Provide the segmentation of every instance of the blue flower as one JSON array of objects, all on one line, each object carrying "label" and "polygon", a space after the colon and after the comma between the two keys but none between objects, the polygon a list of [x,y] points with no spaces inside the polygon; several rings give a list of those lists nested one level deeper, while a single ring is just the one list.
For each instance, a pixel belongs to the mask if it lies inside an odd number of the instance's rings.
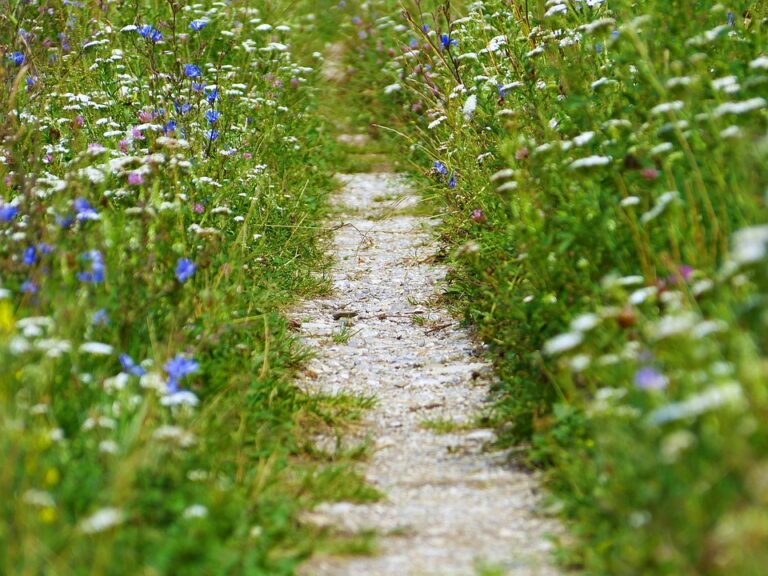
[{"label": "blue flower", "polygon": [[32,266],[37,260],[37,251],[35,246],[30,246],[24,251],[23,258],[23,263],[27,266]]},{"label": "blue flower", "polygon": [[8,204],[0,205],[0,222],[6,223],[12,221],[16,217],[18,213],[18,209],[16,206]]},{"label": "blue flower", "polygon": [[136,30],[141,36],[150,40],[154,43],[158,42],[163,39],[162,33],[150,25],[142,25]]},{"label": "blue flower", "polygon": [[174,104],[175,110],[176,108],[177,113],[182,114],[182,115],[188,113],[191,108],[192,107],[190,103],[187,103],[181,104],[177,101],[175,101]]},{"label": "blue flower", "polygon": [[208,140],[213,141],[214,141],[218,138],[220,134],[218,130],[212,129],[205,133]]},{"label": "blue flower", "polygon": [[81,256],[82,260],[90,264],[90,270],[78,273],[77,276],[78,280],[88,283],[100,283],[104,281],[105,277],[105,269],[103,256],[100,251],[95,249],[84,253]]},{"label": "blue flower", "polygon": [[163,129],[164,134],[172,133],[176,131],[177,126],[177,122],[174,120],[169,120]]},{"label": "blue flower", "polygon": [[212,124],[216,122],[220,117],[221,113],[215,110],[209,110],[205,113],[205,117],[208,122]]},{"label": "blue flower", "polygon": [[192,90],[195,92],[202,92],[205,88],[206,85],[205,82],[193,82],[192,85]]},{"label": "blue flower", "polygon": [[193,20],[189,25],[189,28],[194,31],[198,31],[202,29],[209,24],[207,20],[199,19],[195,19],[197,20]]},{"label": "blue flower", "polygon": [[73,204],[76,214],[76,218],[78,221],[91,220],[99,220],[99,213],[94,209],[86,199],[80,197],[74,200]]},{"label": "blue flower", "polygon": [[199,364],[192,358],[187,358],[178,353],[174,358],[170,360],[163,366],[169,377],[168,384],[169,392],[173,393],[179,391],[179,381],[187,375],[197,372],[199,368]]},{"label": "blue flower", "polygon": [[441,162],[439,161],[435,161],[434,164],[434,168],[438,173],[439,174],[444,175],[448,174],[448,170],[446,166]]},{"label": "blue flower", "polygon": [[186,64],[184,67],[184,72],[187,77],[192,78],[196,78],[201,77],[202,73],[199,67],[193,64]]},{"label": "blue flower", "polygon": [[106,310],[102,308],[102,309],[97,310],[94,314],[92,318],[92,324],[95,326],[109,326],[109,318],[108,314]]},{"label": "blue flower", "polygon": [[8,58],[17,66],[22,65],[25,61],[25,55],[21,52],[17,51],[8,55]]},{"label": "blue flower", "polygon": [[456,187],[456,180],[455,175],[452,174],[449,180],[448,185],[450,189],[455,189]]},{"label": "blue flower", "polygon": [[453,39],[447,34],[443,34],[440,39],[442,44],[443,48],[449,48],[450,46],[454,46],[458,44],[457,40]]},{"label": "blue flower", "polygon": [[177,262],[175,274],[178,281],[183,283],[187,280],[194,274],[196,270],[196,266],[192,260],[185,258],[180,258]]},{"label": "blue flower", "polygon": [[635,375],[634,378],[635,385],[639,388],[645,390],[661,390],[667,387],[669,381],[667,377],[652,367],[647,366],[638,370]]},{"label": "blue flower", "polygon": [[215,89],[210,90],[206,97],[208,102],[212,104],[215,102],[219,95],[218,89],[214,88]]},{"label": "blue flower", "polygon": [[29,294],[34,294],[38,292],[39,288],[35,282],[31,280],[26,280],[21,286],[21,292]]},{"label": "blue flower", "polygon": [[129,374],[135,375],[140,377],[146,374],[146,372],[143,367],[135,363],[131,356],[127,354],[121,354],[119,358],[123,371]]}]

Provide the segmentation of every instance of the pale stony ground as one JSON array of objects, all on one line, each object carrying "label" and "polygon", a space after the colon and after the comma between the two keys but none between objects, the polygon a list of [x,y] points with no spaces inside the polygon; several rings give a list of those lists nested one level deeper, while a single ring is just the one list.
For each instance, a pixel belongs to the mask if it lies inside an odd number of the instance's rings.
[{"label": "pale stony ground", "polygon": [[[382,502],[364,505],[346,503],[326,504],[306,513],[302,520],[350,534],[373,529],[379,536],[376,556],[313,557],[300,571],[306,576],[452,576],[477,575],[479,566],[494,566],[500,574],[549,576],[556,573],[547,560],[551,546],[546,535],[557,531],[556,523],[539,515],[536,478],[507,464],[504,453],[490,451],[493,431],[480,429],[448,434],[436,434],[424,428],[422,422],[441,418],[469,424],[482,411],[492,375],[479,347],[447,312],[433,304],[446,270],[429,262],[435,249],[427,218],[408,215],[417,200],[400,177],[392,174],[361,174],[340,176],[346,184],[335,200],[339,210],[334,243],[334,295],[304,303],[292,316],[301,324],[302,337],[318,354],[308,367],[302,384],[312,391],[327,394],[346,392],[375,397],[376,405],[365,418],[363,433],[372,443],[372,455],[362,466],[366,479],[386,496]],[[331,336],[340,332],[345,322],[352,336],[347,343],[335,343]],[[335,440],[318,437],[318,446],[332,450]],[[359,432],[350,442],[362,440]]]}]

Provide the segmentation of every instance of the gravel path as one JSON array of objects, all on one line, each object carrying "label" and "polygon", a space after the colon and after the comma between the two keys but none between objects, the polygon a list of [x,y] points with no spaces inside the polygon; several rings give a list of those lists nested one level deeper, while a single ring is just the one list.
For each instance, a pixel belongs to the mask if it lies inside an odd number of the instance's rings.
[{"label": "gravel path", "polygon": [[[480,573],[480,567],[495,567],[495,574],[552,576],[557,573],[547,562],[550,545],[545,535],[557,530],[556,524],[537,515],[537,480],[529,474],[504,465],[505,454],[486,450],[493,431],[473,428],[441,435],[424,428],[424,421],[445,419],[469,425],[482,409],[492,374],[478,347],[456,321],[433,303],[446,269],[429,263],[435,250],[427,218],[410,215],[417,199],[398,176],[391,174],[340,175],[345,185],[336,199],[344,225],[335,234],[334,295],[305,303],[292,316],[301,323],[302,338],[318,352],[305,374],[304,385],[313,391],[325,393],[351,393],[376,397],[376,407],[367,414],[364,431],[375,447],[363,470],[368,481],[387,496],[381,503],[362,505],[346,503],[326,504],[306,513],[303,520],[349,533],[373,529],[380,535],[376,556],[314,557],[301,570],[305,576],[468,576]],[[351,338],[345,343],[338,342],[344,323]]]}]

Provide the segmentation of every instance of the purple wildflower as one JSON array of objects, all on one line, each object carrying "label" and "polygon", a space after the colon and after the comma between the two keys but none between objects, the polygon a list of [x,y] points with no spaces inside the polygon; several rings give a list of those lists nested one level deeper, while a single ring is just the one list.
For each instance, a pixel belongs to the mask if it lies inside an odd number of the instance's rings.
[{"label": "purple wildflower", "polygon": [[662,390],[667,387],[669,382],[667,377],[652,367],[647,366],[642,368],[641,368],[635,373],[634,382],[637,387],[643,390]]}]

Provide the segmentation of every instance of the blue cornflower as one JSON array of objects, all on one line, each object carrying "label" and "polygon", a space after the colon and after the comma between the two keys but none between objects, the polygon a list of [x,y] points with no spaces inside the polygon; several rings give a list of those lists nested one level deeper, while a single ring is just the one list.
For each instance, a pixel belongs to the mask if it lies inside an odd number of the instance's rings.
[{"label": "blue cornflower", "polygon": [[440,39],[442,44],[443,48],[449,48],[450,46],[454,46],[458,44],[457,40],[453,39],[447,34],[443,34]]},{"label": "blue cornflower", "polygon": [[187,103],[181,104],[177,101],[175,101],[174,104],[175,110],[176,108],[177,113],[182,114],[182,115],[188,113],[191,108],[192,107],[190,103]]},{"label": "blue cornflower", "polygon": [[61,228],[66,229],[70,227],[73,223],[75,219],[72,215],[61,216],[56,213],[55,218],[56,222]]},{"label": "blue cornflower", "polygon": [[429,32],[430,28],[428,24],[424,24],[421,26],[421,30],[424,32]]},{"label": "blue cornflower", "polygon": [[25,249],[23,256],[23,261],[24,265],[28,266],[32,266],[37,260],[37,251],[35,246],[30,246]]},{"label": "blue cornflower", "polygon": [[22,65],[25,61],[25,56],[22,52],[16,51],[12,53],[7,57],[17,66]]},{"label": "blue cornflower", "polygon": [[154,43],[161,41],[163,38],[162,33],[150,25],[142,25],[136,30],[141,36],[150,40]]},{"label": "blue cornflower", "polygon": [[205,88],[207,83],[203,82],[193,82],[191,87],[194,92],[202,92]]},{"label": "blue cornflower", "polygon": [[121,354],[119,358],[123,371],[129,374],[135,375],[140,377],[146,374],[145,369],[134,361],[130,355],[126,354]]},{"label": "blue cornflower", "polygon": [[74,200],[73,204],[76,214],[77,221],[92,220],[99,220],[99,213],[94,209],[86,199],[81,197]]},{"label": "blue cornflower", "polygon": [[97,310],[94,314],[92,318],[92,324],[95,326],[109,326],[109,318],[108,314],[106,310],[102,308],[102,309]]},{"label": "blue cornflower", "polygon": [[21,286],[21,292],[29,294],[34,294],[38,292],[39,288],[35,282],[31,280],[26,280]]},{"label": "blue cornflower", "polygon": [[434,168],[438,173],[439,174],[444,175],[448,174],[448,170],[446,166],[441,162],[439,161],[435,161],[434,164]]},{"label": "blue cornflower", "polygon": [[177,262],[176,270],[175,272],[177,280],[182,283],[189,279],[195,272],[196,266],[192,260],[185,258],[180,258]]},{"label": "blue cornflower", "polygon": [[174,358],[170,360],[164,365],[164,369],[167,373],[169,377],[168,382],[168,386],[169,392],[174,393],[179,390],[179,380],[188,375],[198,371],[199,365],[194,359],[185,357],[178,353]]},{"label": "blue cornflower", "polygon": [[449,180],[448,185],[450,189],[455,189],[456,187],[456,180],[455,175],[452,174]]},{"label": "blue cornflower", "polygon": [[12,221],[17,215],[19,211],[17,207],[13,205],[9,204],[2,204],[0,207],[0,222],[6,223]]},{"label": "blue cornflower", "polygon": [[177,122],[174,120],[169,120],[163,129],[164,134],[172,133],[176,131],[177,126]]},{"label": "blue cornflower", "polygon": [[208,21],[203,19],[195,19],[197,20],[193,20],[189,25],[189,28],[194,31],[198,31],[202,29],[206,26],[208,25]]},{"label": "blue cornflower", "polygon": [[54,251],[54,247],[46,243],[39,243],[36,248],[37,248],[38,253],[42,255],[52,254]]},{"label": "blue cornflower", "polygon": [[207,100],[211,105],[215,102],[219,95],[218,89],[214,88],[208,92],[207,97],[206,95]]},{"label": "blue cornflower", "polygon": [[207,130],[206,135],[207,139],[211,141],[215,141],[219,136],[220,134],[218,130],[212,129],[208,131]]},{"label": "blue cornflower", "polygon": [[221,113],[215,110],[209,110],[205,113],[205,117],[208,122],[212,124],[216,122],[220,117]]},{"label": "blue cornflower", "polygon": [[78,280],[89,283],[100,283],[104,281],[105,277],[105,269],[103,256],[100,251],[95,249],[84,253],[81,256],[82,260],[90,264],[90,270],[78,273],[77,276]]},{"label": "blue cornflower", "polygon": [[202,73],[199,67],[193,64],[186,64],[184,67],[184,72],[187,77],[192,78],[196,78],[201,77]]}]

